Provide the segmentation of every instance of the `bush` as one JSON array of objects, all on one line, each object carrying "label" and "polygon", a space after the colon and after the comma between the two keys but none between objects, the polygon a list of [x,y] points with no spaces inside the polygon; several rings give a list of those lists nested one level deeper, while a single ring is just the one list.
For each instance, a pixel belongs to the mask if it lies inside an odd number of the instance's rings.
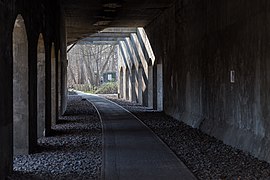
[{"label": "bush", "polygon": [[100,86],[95,92],[95,94],[117,94],[118,92],[118,86],[116,82],[108,82],[110,83],[106,83]]}]

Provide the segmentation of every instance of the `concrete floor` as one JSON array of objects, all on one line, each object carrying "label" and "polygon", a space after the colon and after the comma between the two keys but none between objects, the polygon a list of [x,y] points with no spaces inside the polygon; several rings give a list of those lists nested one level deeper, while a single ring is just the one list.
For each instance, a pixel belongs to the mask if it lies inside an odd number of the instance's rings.
[{"label": "concrete floor", "polygon": [[129,112],[116,104],[98,96],[88,95],[83,96],[94,105],[99,112],[103,125],[103,136],[104,140],[103,157],[103,171],[102,173],[103,179],[171,179],[196,179],[195,177],[187,168],[163,142],[147,127],[138,119]]}]

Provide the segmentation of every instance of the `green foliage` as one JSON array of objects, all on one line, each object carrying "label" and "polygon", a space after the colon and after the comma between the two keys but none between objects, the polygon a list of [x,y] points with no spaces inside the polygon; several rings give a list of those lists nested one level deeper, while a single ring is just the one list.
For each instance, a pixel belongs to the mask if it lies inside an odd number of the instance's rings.
[{"label": "green foliage", "polygon": [[118,84],[115,82],[108,82],[110,83],[106,83],[100,86],[95,92],[95,94],[117,94],[118,92]]}]

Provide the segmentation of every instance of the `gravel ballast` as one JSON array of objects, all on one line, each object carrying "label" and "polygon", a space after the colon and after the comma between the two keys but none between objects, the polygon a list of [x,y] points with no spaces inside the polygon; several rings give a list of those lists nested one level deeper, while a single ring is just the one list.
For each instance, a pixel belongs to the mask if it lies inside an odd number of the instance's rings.
[{"label": "gravel ballast", "polygon": [[244,152],[224,144],[215,138],[210,136],[179,121],[161,112],[157,112],[141,106],[137,104],[109,97],[107,98],[117,103],[127,109],[138,117],[160,137],[175,153],[186,165],[194,174],[199,179],[270,179],[270,166],[267,162],[261,161]]},{"label": "gravel ballast", "polygon": [[39,147],[37,153],[29,155],[22,155],[14,158],[14,172],[10,179],[101,179],[102,149],[102,130],[100,121],[96,111],[90,103],[79,96],[69,96],[67,110],[65,116],[60,117],[59,124],[53,127],[53,136],[41,138],[38,141]]}]

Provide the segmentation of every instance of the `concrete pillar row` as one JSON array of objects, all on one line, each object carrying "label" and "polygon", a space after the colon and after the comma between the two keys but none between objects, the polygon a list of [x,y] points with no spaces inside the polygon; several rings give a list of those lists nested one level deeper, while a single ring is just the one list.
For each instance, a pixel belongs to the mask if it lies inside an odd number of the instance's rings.
[{"label": "concrete pillar row", "polygon": [[123,63],[126,67],[126,71],[123,73],[124,79],[125,89],[123,93],[124,99],[142,104],[151,108],[154,108],[154,102],[157,102],[153,99],[158,97],[154,94],[158,94],[154,90],[154,77],[157,76],[154,72],[153,64],[155,61],[155,57],[152,50],[150,43],[144,30],[139,28],[138,29],[137,33],[132,33],[129,38],[125,38],[125,41],[120,42],[120,47],[122,51],[121,51],[123,58]]},{"label": "concrete pillar row", "polygon": [[132,33],[131,36],[131,41],[133,45],[139,64],[138,77],[138,83],[141,85],[138,85],[139,89],[138,90],[138,101],[141,102],[142,105],[147,106],[149,101],[148,99],[149,81],[148,83],[149,75],[149,71],[147,58],[149,58],[146,52],[145,46],[139,33],[138,32],[136,33]]},{"label": "concrete pillar row", "polygon": [[139,68],[142,68],[142,64],[141,61],[142,61],[138,53],[137,47],[134,43],[134,38],[133,36],[137,34],[132,34],[131,33],[130,38],[126,39],[126,40],[128,51],[132,60],[133,65],[132,70],[132,78],[131,76],[132,82],[132,101],[142,104],[142,97],[140,97],[141,99],[139,103],[139,93],[141,96],[142,83],[141,84],[142,78],[142,73],[140,76],[139,72]]}]

